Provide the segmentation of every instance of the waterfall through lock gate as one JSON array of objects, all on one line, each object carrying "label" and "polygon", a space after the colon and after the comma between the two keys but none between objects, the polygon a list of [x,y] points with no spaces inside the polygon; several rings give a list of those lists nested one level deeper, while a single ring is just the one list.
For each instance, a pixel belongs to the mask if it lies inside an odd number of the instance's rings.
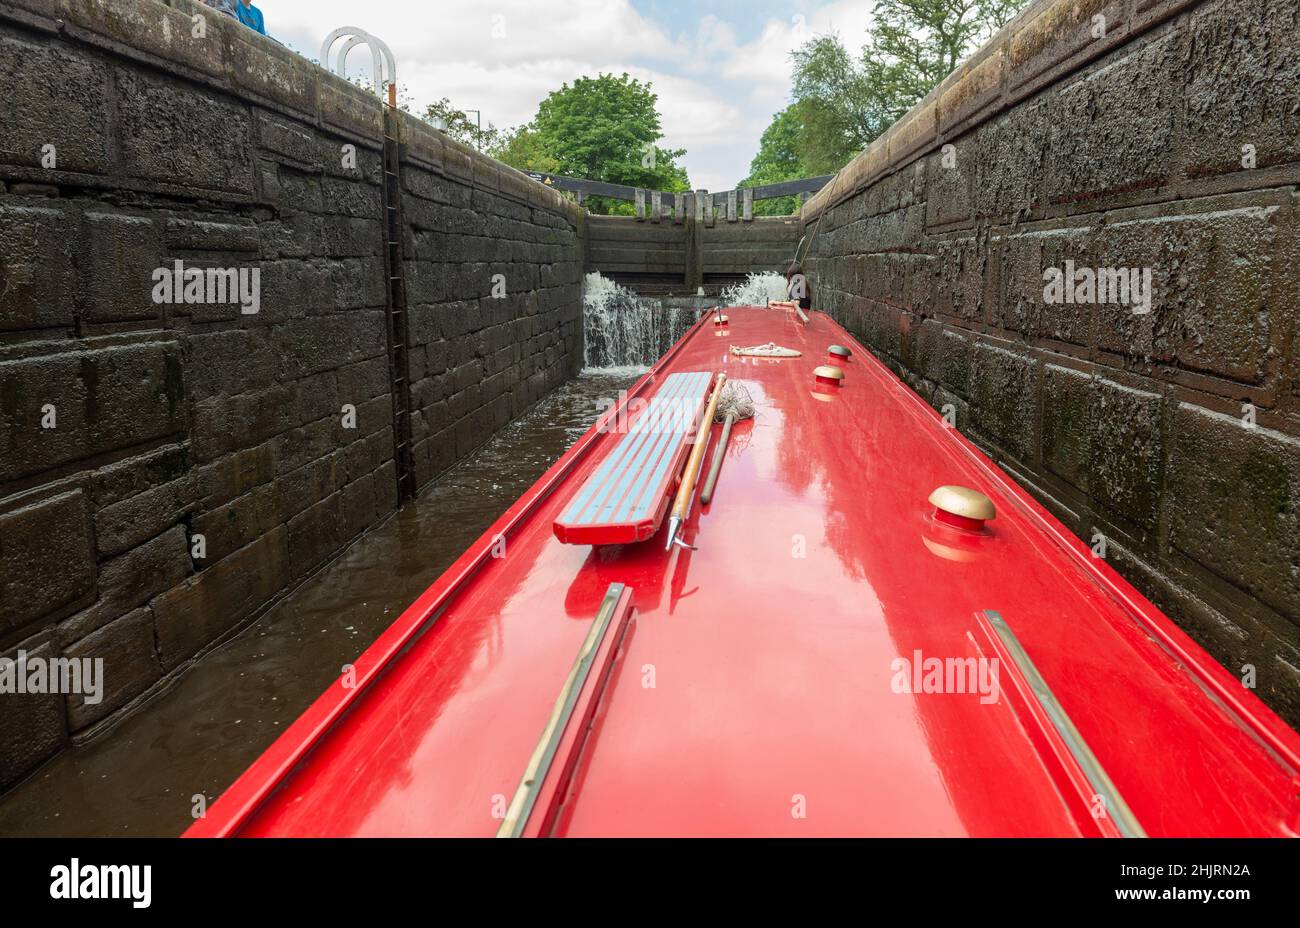
[{"label": "waterfall through lock gate", "polygon": [[719,305],[726,306],[745,306],[749,305],[766,306],[772,300],[782,301],[788,299],[786,280],[782,274],[771,272],[749,274],[745,282],[726,288],[722,292]]},{"label": "waterfall through lock gate", "polygon": [[702,298],[658,298],[644,297],[593,271],[584,279],[584,368],[588,370],[642,370],[657,361],[698,319],[701,309],[713,306],[767,305],[768,300],[786,299],[786,284],[783,276],[776,273],[751,274],[746,281],[725,289],[717,299],[707,301]]},{"label": "waterfall through lock gate", "polygon": [[698,318],[698,309],[680,302],[643,297],[596,272],[586,274],[584,285],[584,304],[585,368],[602,370],[646,368],[664,354]]}]

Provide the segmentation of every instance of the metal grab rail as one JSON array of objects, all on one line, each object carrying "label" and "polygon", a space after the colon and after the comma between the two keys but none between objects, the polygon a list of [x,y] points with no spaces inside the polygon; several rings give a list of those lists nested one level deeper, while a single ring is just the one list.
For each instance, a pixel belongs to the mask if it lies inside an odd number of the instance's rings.
[{"label": "metal grab rail", "polygon": [[1031,702],[1027,707],[1033,715],[1039,715],[1049,723],[1056,742],[1066,753],[1077,769],[1066,773],[1080,773],[1093,792],[1093,797],[1101,802],[1100,817],[1110,822],[1119,836],[1129,838],[1143,838],[1147,834],[1098,759],[1084,739],[1003,616],[994,609],[976,613],[977,622],[982,616],[1027,689],[1021,696]]},{"label": "metal grab rail", "polygon": [[[333,30],[323,41],[320,54],[320,63],[325,69],[346,79],[347,75],[346,66],[348,54],[359,45],[365,45],[370,48],[372,55],[372,72],[376,93],[383,97],[385,84],[396,88],[396,68],[394,54],[384,41],[357,27],[347,26]],[[331,63],[330,55],[338,40],[347,38],[338,54],[336,65]]]},{"label": "metal grab rail", "polygon": [[[604,652],[601,676],[588,694],[583,711],[582,725],[589,721],[616,652],[631,609],[631,589],[620,583],[611,583],[557,697],[497,833],[496,837],[523,837],[538,800],[551,775],[555,759],[600,652]],[[556,806],[563,798],[566,782],[552,782],[549,803],[539,824],[543,828],[549,825]],[[574,758],[584,742],[579,735],[571,739],[569,755],[559,771],[561,779],[571,772]],[[615,630],[613,638],[609,635],[611,629]]]}]

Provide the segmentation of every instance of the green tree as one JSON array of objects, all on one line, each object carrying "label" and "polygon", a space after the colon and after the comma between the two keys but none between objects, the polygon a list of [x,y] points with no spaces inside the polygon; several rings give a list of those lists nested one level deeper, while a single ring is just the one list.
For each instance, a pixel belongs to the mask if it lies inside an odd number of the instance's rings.
[{"label": "green tree", "polygon": [[796,147],[803,166],[813,175],[834,173],[877,137],[911,105],[903,103],[881,86],[878,73],[869,63],[854,58],[833,34],[814,38],[793,53],[794,71],[792,84],[793,108],[802,126]]},{"label": "green tree", "polygon": [[558,160],[547,150],[535,126],[530,123],[522,125],[502,134],[499,143],[488,153],[502,162],[523,171],[550,173],[560,173]]},{"label": "green tree", "polygon": [[834,34],[815,37],[793,53],[792,107],[802,126],[795,148],[807,175],[831,173],[841,168],[925,96],[967,56],[1011,18],[1028,0],[877,0],[874,30],[858,56],[853,56]]},{"label": "green tree", "polygon": [[[753,187],[799,179],[808,175],[799,154],[798,147],[802,123],[796,108],[791,106],[777,113],[760,139],[759,151],[751,162],[749,175],[739,183],[739,187]],[[756,201],[753,206],[755,215],[791,215],[798,209],[798,198],[793,196]]]},{"label": "green tree", "polygon": [[[477,148],[518,170],[548,173],[673,192],[690,190],[687,172],[676,162],[686,151],[661,147],[661,122],[652,85],[628,77],[602,74],[595,78],[582,77],[548,95],[531,122],[503,131],[489,123],[480,130],[476,121],[445,98],[427,107],[422,118],[443,128],[453,138]],[[622,201],[593,197],[586,201],[591,212],[630,214],[635,207]]]},{"label": "green tree", "polygon": [[901,99],[920,100],[966,57],[1014,16],[1027,0],[877,0],[875,11],[875,31],[866,51],[867,60],[886,73],[887,83]]},{"label": "green tree", "polygon": [[479,118],[471,119],[466,111],[456,108],[447,97],[427,106],[422,119],[441,128],[451,137],[464,144],[485,152],[491,153],[503,144],[503,133],[490,123],[481,127]]},{"label": "green tree", "polygon": [[[555,172],[567,176],[667,191],[690,190],[687,172],[675,162],[686,152],[682,149],[665,149],[658,144],[662,134],[656,96],[651,85],[629,77],[600,74],[597,78],[582,77],[550,94],[540,105],[530,131],[537,136],[526,143],[553,160]],[[631,212],[631,205],[592,197],[586,205],[594,212]]]}]

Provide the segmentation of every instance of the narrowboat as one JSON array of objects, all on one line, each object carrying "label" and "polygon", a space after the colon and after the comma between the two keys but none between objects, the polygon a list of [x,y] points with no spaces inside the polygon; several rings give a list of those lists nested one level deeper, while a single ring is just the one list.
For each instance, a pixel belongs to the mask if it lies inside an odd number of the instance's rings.
[{"label": "narrowboat", "polygon": [[742,305],[708,312],[330,686],[186,833],[192,836],[1293,836],[1300,827],[1300,738],[1246,688],[827,315]]}]

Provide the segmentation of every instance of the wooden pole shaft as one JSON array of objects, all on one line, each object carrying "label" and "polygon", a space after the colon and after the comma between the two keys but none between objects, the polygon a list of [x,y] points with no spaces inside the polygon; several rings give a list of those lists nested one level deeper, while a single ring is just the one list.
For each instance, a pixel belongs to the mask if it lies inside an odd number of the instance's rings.
[{"label": "wooden pole shaft", "polygon": [[698,477],[720,395],[726,379],[725,374],[719,374],[713,391],[700,424],[678,491],[672,512],[673,518],[684,522]]},{"label": "wooden pole shaft", "polygon": [[711,462],[710,469],[702,488],[700,495],[701,504],[706,505],[711,501],[719,475],[729,438],[735,419],[734,415],[729,414],[724,421],[723,428]]}]

